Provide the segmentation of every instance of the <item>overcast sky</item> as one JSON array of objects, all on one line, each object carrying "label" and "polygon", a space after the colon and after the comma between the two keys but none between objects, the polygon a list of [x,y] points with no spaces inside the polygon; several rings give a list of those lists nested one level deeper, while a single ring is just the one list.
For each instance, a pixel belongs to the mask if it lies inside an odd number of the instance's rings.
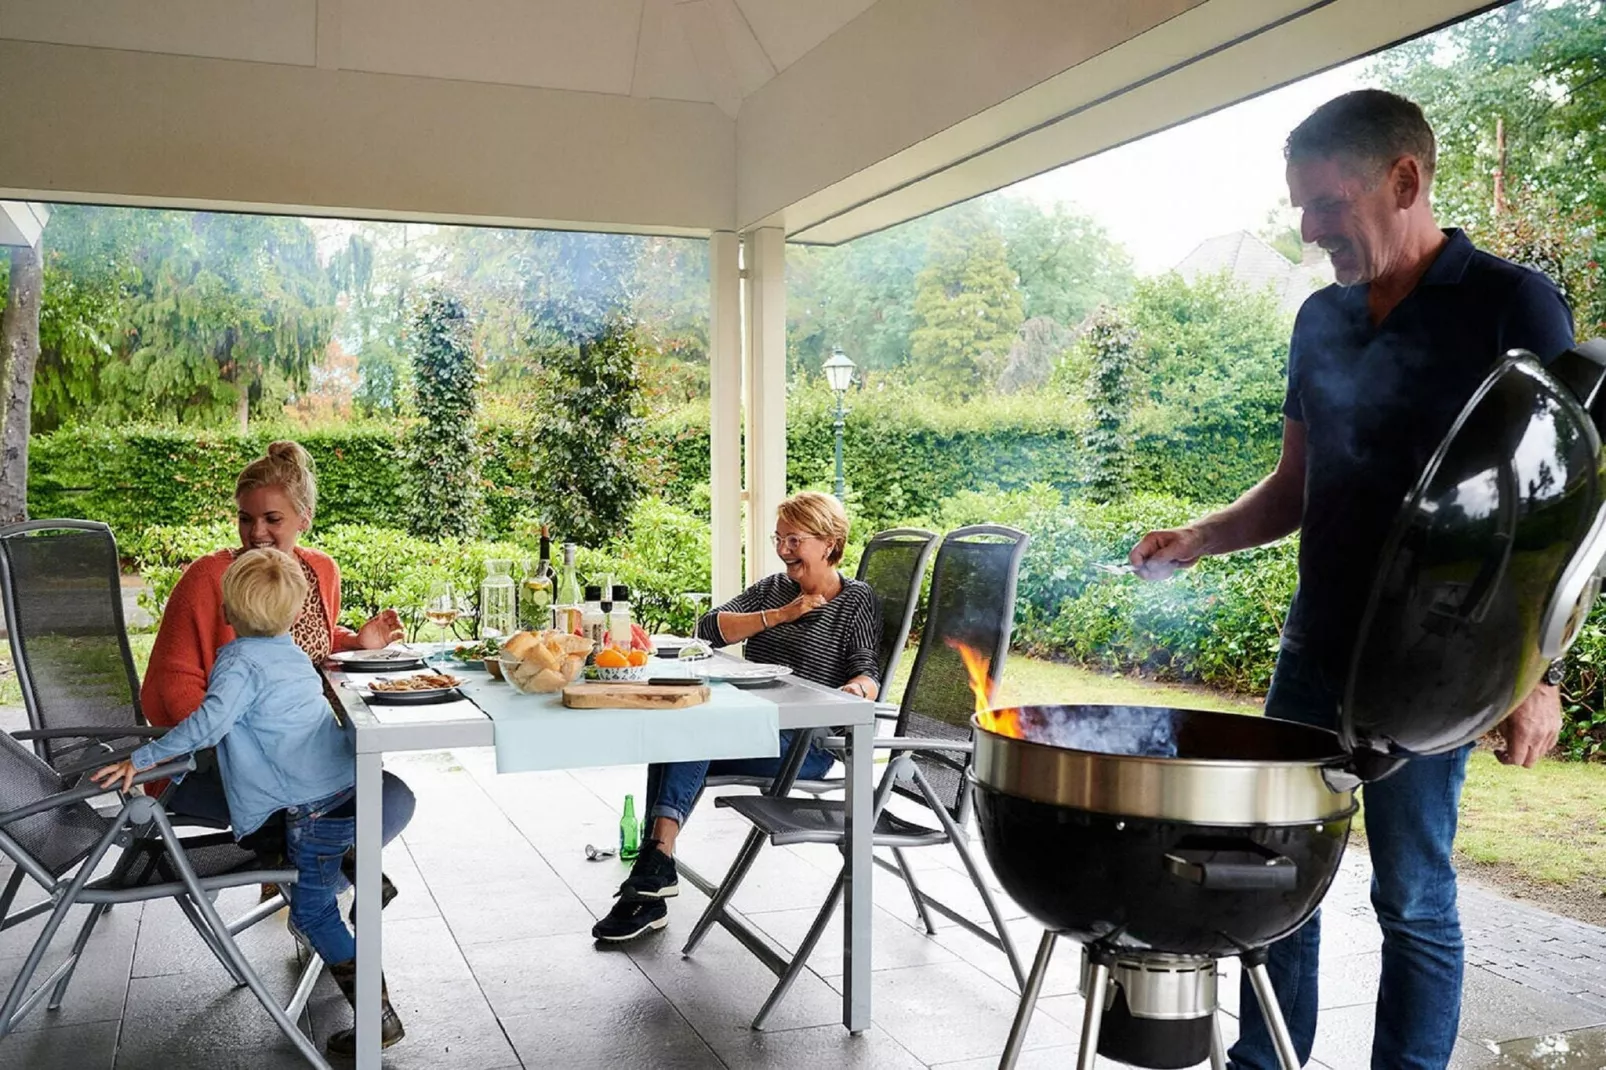
[{"label": "overcast sky", "polygon": [[1282,149],[1287,133],[1318,105],[1336,95],[1363,85],[1359,74],[1368,62],[1363,59],[1171,129],[1014,185],[1009,191],[1048,203],[1065,200],[1093,217],[1132,252],[1137,270],[1145,275],[1170,269],[1204,239],[1239,230],[1256,231],[1286,193]]}]

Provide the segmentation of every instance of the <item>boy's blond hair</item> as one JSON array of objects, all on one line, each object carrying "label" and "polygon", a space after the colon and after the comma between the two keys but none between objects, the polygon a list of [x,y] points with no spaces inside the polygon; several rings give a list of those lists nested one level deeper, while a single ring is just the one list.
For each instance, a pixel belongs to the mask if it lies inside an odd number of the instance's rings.
[{"label": "boy's blond hair", "polygon": [[300,565],[289,555],[277,549],[261,548],[243,552],[226,570],[222,579],[222,599],[229,621],[238,636],[271,637],[288,633],[307,597],[308,585]]}]

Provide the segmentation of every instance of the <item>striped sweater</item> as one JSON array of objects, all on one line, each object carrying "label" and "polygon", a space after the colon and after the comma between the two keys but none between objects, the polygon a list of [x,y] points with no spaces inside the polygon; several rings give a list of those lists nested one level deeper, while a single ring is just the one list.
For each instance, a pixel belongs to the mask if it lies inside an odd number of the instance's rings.
[{"label": "striped sweater", "polygon": [[[877,652],[882,621],[878,598],[868,584],[843,576],[841,592],[821,608],[794,621],[776,624],[745,641],[745,655],[749,661],[790,666],[798,676],[837,689],[859,675],[880,682]],[[719,612],[746,613],[778,610],[801,596],[800,586],[782,573],[764,577],[725,604],[702,616],[697,628],[697,636],[719,648],[727,644],[717,625]]]}]

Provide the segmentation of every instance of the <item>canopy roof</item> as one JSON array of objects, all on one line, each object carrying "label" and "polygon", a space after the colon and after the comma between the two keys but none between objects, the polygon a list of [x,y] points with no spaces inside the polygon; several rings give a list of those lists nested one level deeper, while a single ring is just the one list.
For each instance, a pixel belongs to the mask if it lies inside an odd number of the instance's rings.
[{"label": "canopy roof", "polygon": [[775,225],[795,240],[835,243],[1002,186],[1335,65],[1487,6],[1473,0],[863,0],[0,0],[0,198],[236,208],[297,213],[700,234]]}]

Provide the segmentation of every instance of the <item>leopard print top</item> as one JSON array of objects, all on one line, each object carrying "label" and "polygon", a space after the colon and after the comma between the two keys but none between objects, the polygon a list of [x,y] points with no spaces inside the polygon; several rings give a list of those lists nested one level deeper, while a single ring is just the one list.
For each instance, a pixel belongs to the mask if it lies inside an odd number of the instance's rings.
[{"label": "leopard print top", "polygon": [[302,614],[293,626],[291,632],[292,639],[308,656],[314,665],[319,665],[331,654],[333,645],[322,599],[318,579],[314,571],[306,561],[297,557],[308,584],[308,591]]}]

